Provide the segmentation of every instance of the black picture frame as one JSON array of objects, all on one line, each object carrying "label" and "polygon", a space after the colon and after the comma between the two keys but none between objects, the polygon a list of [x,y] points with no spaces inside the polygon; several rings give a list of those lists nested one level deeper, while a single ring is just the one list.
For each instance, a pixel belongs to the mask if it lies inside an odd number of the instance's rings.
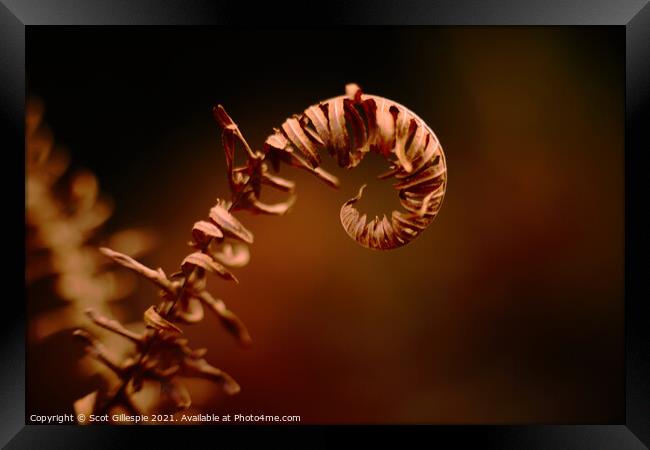
[{"label": "black picture frame", "polygon": [[[24,181],[18,167],[24,167],[21,148],[24,144],[25,65],[25,36],[27,27],[58,25],[216,25],[220,26],[253,25],[316,25],[608,25],[626,28],[626,133],[625,148],[626,210],[625,259],[626,343],[626,414],[624,423],[614,424],[503,426],[436,426],[360,427],[362,436],[385,443],[391,440],[399,443],[423,441],[434,445],[442,440],[453,442],[454,447],[471,444],[480,448],[534,448],[627,449],[646,448],[650,443],[650,343],[647,330],[649,321],[644,257],[647,253],[646,232],[649,228],[643,214],[647,199],[642,188],[646,178],[643,156],[650,150],[649,114],[650,78],[650,7],[647,0],[589,1],[572,0],[512,1],[451,0],[407,3],[368,0],[319,2],[317,7],[226,1],[221,2],[169,0],[165,1],[55,0],[1,0],[0,8],[0,119],[6,127],[0,136],[5,161],[3,202],[12,219],[4,222],[10,240],[18,247],[25,231],[20,222],[24,200]],[[7,448],[126,448],[136,439],[154,440],[176,445],[203,439],[211,445],[222,444],[226,438],[242,445],[252,437],[248,427],[186,427],[170,429],[166,427],[94,427],[25,425],[25,321],[24,298],[10,292],[24,292],[24,251],[16,247],[4,260],[9,262],[5,275],[4,319],[1,326],[0,443]],[[350,427],[284,426],[254,428],[268,437],[297,440],[307,447],[338,446],[349,435]]]}]

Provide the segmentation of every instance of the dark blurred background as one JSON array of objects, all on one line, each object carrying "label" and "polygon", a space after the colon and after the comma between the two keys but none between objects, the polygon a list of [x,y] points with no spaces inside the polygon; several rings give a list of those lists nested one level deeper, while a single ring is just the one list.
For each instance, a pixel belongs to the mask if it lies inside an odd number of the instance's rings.
[{"label": "dark blurred background", "polygon": [[[386,167],[382,159],[370,157],[353,171],[332,170],[343,180],[338,192],[286,166],[280,174],[297,181],[299,198],[292,213],[285,217],[238,216],[255,234],[251,264],[237,272],[240,286],[214,281],[209,288],[246,322],[254,338],[254,348],[243,352],[210,315],[201,324],[185,329],[195,347],[209,347],[208,360],[232,374],[244,388],[238,396],[226,398],[206,383],[191,384],[195,407],[214,413],[299,414],[308,423],[617,423],[624,421],[623,337],[624,113],[624,30],[620,27],[439,27],[285,30],[157,28],[35,28],[27,32],[28,89],[45,101],[47,118],[59,143],[68,148],[75,163],[93,170],[118,207],[108,227],[150,226],[159,232],[162,245],[142,261],[172,273],[186,253],[192,223],[206,216],[216,197],[228,195],[223,152],[210,107],[223,103],[252,145],[259,147],[274,126],[313,103],[343,93],[346,82],[358,82],[365,91],[398,101],[423,118],[439,136],[447,158],[450,181],[442,210],[433,225],[408,246],[383,253],[368,251],[349,239],[339,224],[338,209],[365,181],[370,183],[359,209],[372,214],[390,210],[398,203],[390,185],[371,179]],[[79,349],[59,342],[29,347],[28,399],[42,410],[70,412],[72,401],[87,393],[84,382],[67,371],[61,388],[61,367],[75,362]],[[142,311],[156,300],[156,288],[144,285],[128,307],[127,322],[141,320]]]}]

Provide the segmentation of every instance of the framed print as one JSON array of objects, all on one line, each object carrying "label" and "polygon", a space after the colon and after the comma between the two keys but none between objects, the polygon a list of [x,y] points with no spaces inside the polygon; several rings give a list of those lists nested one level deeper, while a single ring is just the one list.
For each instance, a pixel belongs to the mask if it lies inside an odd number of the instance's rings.
[{"label": "framed print", "polygon": [[310,8],[250,5],[232,2],[135,2],[131,4],[3,1],[1,43],[4,146],[12,159],[6,180],[9,215],[24,215],[24,227],[11,216],[6,233],[10,245],[24,237],[24,249],[10,249],[6,279],[23,297],[8,300],[3,344],[2,441],[9,448],[132,447],[139,430],[174,447],[204,433],[243,446],[255,433],[308,447],[338,445],[355,435],[400,443],[407,437],[491,448],[645,448],[648,442],[648,348],[644,258],[645,230],[642,157],[647,146],[649,8],[643,0],[611,4],[558,2],[332,3]]}]

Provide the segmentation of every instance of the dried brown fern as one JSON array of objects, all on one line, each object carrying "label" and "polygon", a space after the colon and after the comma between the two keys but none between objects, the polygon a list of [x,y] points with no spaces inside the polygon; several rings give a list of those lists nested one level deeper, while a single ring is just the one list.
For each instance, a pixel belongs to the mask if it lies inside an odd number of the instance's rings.
[{"label": "dried brown fern", "polygon": [[[340,166],[350,169],[356,166],[370,150],[389,159],[389,172],[380,178],[397,177],[396,189],[407,213],[393,212],[391,221],[376,218],[368,224],[351,205],[361,197],[363,187],[357,196],[344,204],[341,210],[341,222],[348,234],[364,247],[383,250],[406,245],[430,224],[440,209],[446,186],[446,163],[439,142],[431,130],[419,117],[403,106],[381,97],[364,95],[356,85],[348,85],[346,95],[327,100],[307,109],[304,114],[290,118],[266,140],[263,151],[253,151],[235,123],[220,105],[214,108],[214,116],[221,128],[231,195],[231,201],[219,200],[209,213],[209,220],[196,221],[192,230],[192,253],[185,257],[178,272],[168,276],[160,268],[155,270],[143,265],[126,255],[106,248],[102,250],[107,256],[157,285],[161,290],[161,302],[146,310],[143,317],[148,329],[143,333],[134,333],[117,322],[89,310],[89,316],[97,325],[133,342],[137,350],[136,356],[118,362],[113,359],[102,344],[86,331],[79,330],[75,333],[86,342],[88,352],[113,370],[120,381],[111,391],[94,392],[74,403],[77,414],[103,414],[118,403],[132,413],[140,412],[133,395],[142,388],[145,379],[159,382],[174,411],[186,408],[192,403],[188,391],[176,378],[183,376],[197,376],[210,379],[220,384],[229,395],[238,392],[240,387],[229,375],[211,365],[204,359],[205,349],[193,350],[181,336],[181,325],[203,320],[203,306],[211,309],[230,333],[244,346],[250,345],[250,336],[240,320],[205,289],[208,272],[227,280],[236,281],[235,277],[226,267],[239,267],[248,262],[247,244],[253,243],[253,235],[230,213],[241,209],[260,214],[282,215],[289,211],[295,199],[293,182],[271,174],[271,168],[278,170],[280,162],[309,171],[331,186],[338,187],[338,180],[320,167],[319,149],[326,149],[337,158]],[[287,201],[275,204],[265,204],[260,199],[263,184],[290,194]],[[247,156],[245,165],[235,167],[235,147],[239,142]]]},{"label": "dried brown fern", "polygon": [[[59,331],[77,326],[87,308],[91,307],[103,313],[110,313],[117,300],[123,299],[134,290],[136,278],[127,274],[113,271],[97,249],[97,241],[101,239],[100,228],[113,212],[112,202],[100,195],[97,178],[88,170],[70,171],[68,154],[56,146],[50,129],[44,122],[44,104],[37,97],[30,97],[26,103],[26,134],[25,138],[26,166],[26,284],[32,285],[41,280],[50,279],[54,281],[54,289],[59,299],[65,302],[63,307],[50,308],[29,319],[29,335],[31,340],[39,341]],[[150,231],[128,229],[111,235],[105,240],[110,244],[133,253],[142,254],[151,248],[155,239]]]}]

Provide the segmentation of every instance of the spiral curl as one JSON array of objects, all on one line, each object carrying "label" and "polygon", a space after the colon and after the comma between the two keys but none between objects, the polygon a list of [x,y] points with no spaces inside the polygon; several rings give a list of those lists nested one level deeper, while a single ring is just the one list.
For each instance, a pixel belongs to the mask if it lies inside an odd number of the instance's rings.
[{"label": "spiral curl", "polygon": [[[409,243],[431,224],[441,207],[447,185],[447,174],[445,157],[438,138],[422,119],[407,108],[391,100],[363,93],[356,84],[347,84],[345,95],[322,101],[289,118],[266,139],[262,152],[253,152],[243,138],[236,125],[221,106],[215,107],[215,117],[224,130],[224,144],[233,192],[237,192],[237,186],[247,186],[245,205],[256,212],[271,214],[285,214],[294,202],[294,183],[269,174],[266,159],[277,172],[281,162],[310,172],[332,187],[339,187],[338,179],[321,168],[320,151],[325,149],[329,155],[335,158],[339,166],[348,169],[356,167],[370,151],[380,154],[389,162],[389,169],[379,179],[393,179],[403,211],[394,210],[390,215],[368,221],[366,215],[361,215],[354,205],[361,199],[365,185],[360,188],[357,195],[343,204],[340,211],[341,224],[350,237],[366,248],[381,250],[397,248]],[[266,205],[259,201],[259,186],[263,183],[291,193],[289,201],[274,205]],[[250,156],[246,166],[237,168],[232,166],[235,140],[240,140]],[[251,178],[259,178],[258,187],[248,182]]]}]

